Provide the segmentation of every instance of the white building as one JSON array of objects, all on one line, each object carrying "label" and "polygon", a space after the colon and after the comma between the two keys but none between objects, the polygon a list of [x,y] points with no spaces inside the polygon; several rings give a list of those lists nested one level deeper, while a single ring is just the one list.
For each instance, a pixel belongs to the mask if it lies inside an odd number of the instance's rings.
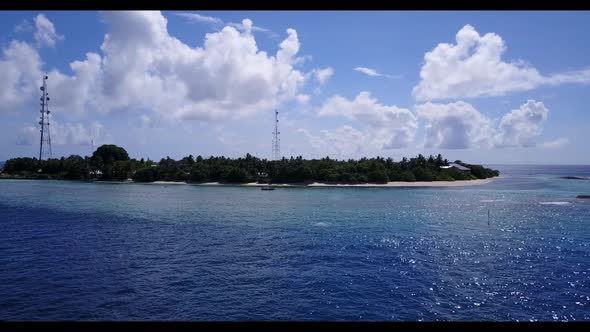
[{"label": "white building", "polygon": [[440,166],[440,168],[445,169],[454,169],[467,173],[471,172],[470,171],[470,169],[461,165],[455,163],[451,163],[447,166]]}]

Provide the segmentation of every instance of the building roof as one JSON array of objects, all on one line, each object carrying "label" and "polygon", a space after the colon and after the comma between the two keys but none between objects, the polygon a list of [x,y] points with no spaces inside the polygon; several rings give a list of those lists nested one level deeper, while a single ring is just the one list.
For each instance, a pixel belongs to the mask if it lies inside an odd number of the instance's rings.
[{"label": "building roof", "polygon": [[441,169],[445,169],[454,168],[463,171],[470,171],[470,169],[459,164],[453,163],[451,163],[447,166],[440,166]]},{"label": "building roof", "polygon": [[463,171],[470,171],[470,169],[459,164],[453,163],[451,163],[448,165],[454,168],[456,168]]}]

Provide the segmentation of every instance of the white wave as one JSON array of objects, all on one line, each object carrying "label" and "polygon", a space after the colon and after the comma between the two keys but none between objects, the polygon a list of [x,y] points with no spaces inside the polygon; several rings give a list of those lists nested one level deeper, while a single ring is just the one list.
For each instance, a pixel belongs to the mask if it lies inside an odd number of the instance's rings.
[{"label": "white wave", "polygon": [[570,202],[556,201],[553,201],[549,202],[541,202],[538,204],[545,205],[567,205],[571,204]]},{"label": "white wave", "polygon": [[394,246],[399,247],[400,243],[399,240],[387,238],[382,238],[381,241],[383,243],[393,244]]},{"label": "white wave", "polygon": [[480,200],[480,202],[497,202],[506,201],[503,199],[482,199],[484,200]]},{"label": "white wave", "polygon": [[314,226],[317,226],[324,227],[328,226],[328,224],[324,222],[317,222],[319,223],[315,223]]}]

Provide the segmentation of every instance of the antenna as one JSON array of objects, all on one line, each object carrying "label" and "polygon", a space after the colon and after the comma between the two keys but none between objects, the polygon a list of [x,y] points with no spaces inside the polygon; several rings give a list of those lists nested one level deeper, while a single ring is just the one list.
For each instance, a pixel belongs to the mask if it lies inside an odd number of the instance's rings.
[{"label": "antenna", "polygon": [[281,159],[280,148],[280,140],[279,136],[280,132],[278,130],[278,122],[279,122],[278,118],[278,114],[279,112],[275,110],[275,125],[273,134],[272,149],[272,160],[277,160]]},{"label": "antenna", "polygon": [[49,158],[52,158],[52,152],[49,122],[49,116],[50,112],[48,106],[49,101],[50,99],[48,95],[47,88],[47,82],[48,76],[44,75],[43,78],[43,86],[39,87],[42,92],[42,96],[40,99],[41,110],[40,111],[41,115],[39,123],[41,127],[40,132],[41,132],[40,143],[39,157],[39,161],[41,161],[43,156],[43,143],[45,142],[49,149]]}]

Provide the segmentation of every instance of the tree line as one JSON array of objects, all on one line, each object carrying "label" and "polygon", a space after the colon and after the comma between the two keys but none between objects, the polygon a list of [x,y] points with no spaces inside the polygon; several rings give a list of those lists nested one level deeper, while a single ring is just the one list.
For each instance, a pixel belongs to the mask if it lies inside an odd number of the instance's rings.
[{"label": "tree line", "polygon": [[274,161],[258,158],[248,154],[240,158],[189,156],[177,160],[167,157],[156,163],[150,160],[138,160],[130,158],[126,150],[115,145],[102,145],[89,157],[74,155],[58,159],[38,160],[34,158],[15,158],[6,161],[2,173],[4,177],[9,176],[42,179],[53,179],[119,181],[130,179],[137,182],[169,181],[241,183],[255,182],[266,183],[308,183],[313,182],[336,183],[385,183],[391,181],[446,181],[480,179],[498,176],[500,172],[478,165],[471,165],[458,160],[454,162],[467,167],[471,170],[466,172],[451,168],[440,168],[450,164],[441,155],[425,157],[421,154],[413,158],[404,158],[396,162],[391,158],[382,157],[341,160],[327,158],[306,160],[299,156]]}]

